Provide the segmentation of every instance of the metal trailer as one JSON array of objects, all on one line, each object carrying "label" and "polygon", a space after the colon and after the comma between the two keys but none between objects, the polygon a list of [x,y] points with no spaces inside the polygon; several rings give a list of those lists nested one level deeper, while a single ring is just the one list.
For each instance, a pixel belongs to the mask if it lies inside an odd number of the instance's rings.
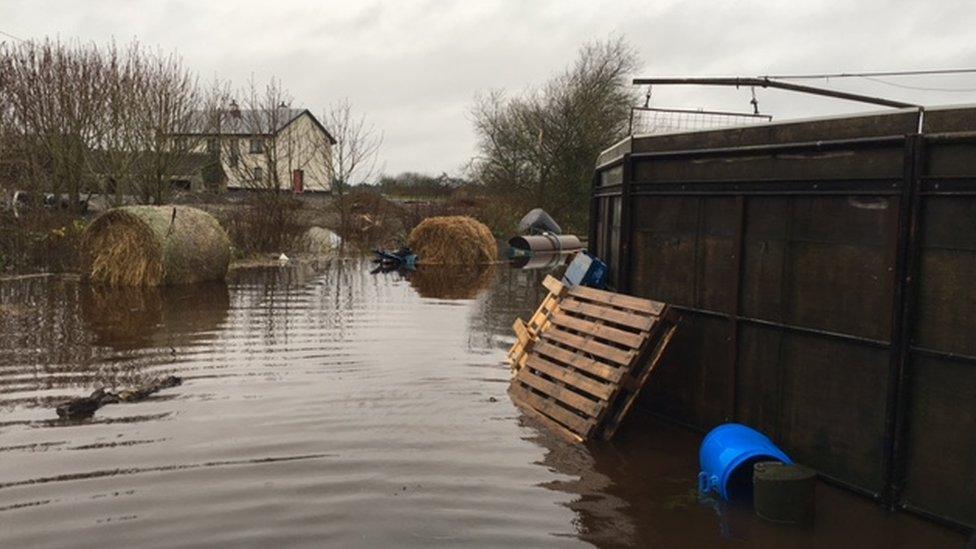
[{"label": "metal trailer", "polygon": [[593,181],[589,249],[611,266],[611,282],[618,290],[673,304],[685,317],[669,355],[643,396],[641,408],[703,431],[728,420],[746,423],[771,436],[795,459],[818,470],[825,479],[882,501],[958,527],[976,526],[976,107],[925,109],[908,108],[862,115],[628,138],[601,154]]}]

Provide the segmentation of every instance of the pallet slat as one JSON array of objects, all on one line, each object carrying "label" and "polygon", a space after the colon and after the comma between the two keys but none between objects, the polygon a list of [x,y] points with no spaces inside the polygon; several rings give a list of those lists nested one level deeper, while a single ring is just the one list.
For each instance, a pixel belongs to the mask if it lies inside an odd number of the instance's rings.
[{"label": "pallet slat", "polygon": [[551,322],[557,326],[574,330],[591,336],[609,341],[635,349],[639,348],[645,338],[642,334],[624,331],[588,320],[577,318],[561,313],[556,313],[551,318]]},{"label": "pallet slat", "polygon": [[523,368],[518,374],[517,379],[526,385],[545,394],[551,399],[558,401],[593,418],[598,416],[602,407],[600,403],[583,396],[562,385],[547,380],[531,372],[531,368]]},{"label": "pallet slat", "polygon": [[578,350],[607,360],[623,366],[629,365],[632,360],[634,355],[634,351],[625,351],[609,345],[603,344],[588,338],[567,332],[556,327],[551,327],[543,335],[544,339],[560,343],[574,348]]},{"label": "pallet slat", "polygon": [[558,279],[548,274],[543,281],[543,286],[554,296],[558,298],[563,296],[566,286]]},{"label": "pallet slat", "polygon": [[601,318],[609,322],[642,331],[648,331],[652,326],[654,321],[652,317],[645,316],[603,306],[578,300],[569,296],[560,303],[560,310],[586,316],[597,318]]},{"label": "pallet slat", "polygon": [[512,387],[509,392],[513,402],[518,408],[531,417],[542,424],[568,442],[573,443],[583,442],[584,440],[581,436],[568,429],[563,425],[553,420],[547,416],[536,410],[520,399],[521,394],[520,389],[516,389]]},{"label": "pallet slat", "polygon": [[586,419],[570,411],[553,401],[545,399],[520,384],[513,384],[510,389],[515,396],[524,403],[553,420],[563,425],[579,436],[585,439],[594,423],[593,419]]},{"label": "pallet slat", "polygon": [[665,307],[665,304],[645,299],[595,289],[581,286],[577,286],[567,293],[571,296],[631,310],[641,313],[649,314],[657,316],[661,314]]},{"label": "pallet slat", "polygon": [[586,372],[610,382],[616,382],[620,380],[624,372],[622,368],[615,367],[578,353],[541,340],[534,345],[535,354],[545,356]]},{"label": "pallet slat", "polygon": [[538,355],[531,355],[527,358],[526,366],[545,374],[567,385],[571,386],[606,401],[613,394],[613,385],[597,381],[573,370],[572,368],[564,367],[549,361]]}]

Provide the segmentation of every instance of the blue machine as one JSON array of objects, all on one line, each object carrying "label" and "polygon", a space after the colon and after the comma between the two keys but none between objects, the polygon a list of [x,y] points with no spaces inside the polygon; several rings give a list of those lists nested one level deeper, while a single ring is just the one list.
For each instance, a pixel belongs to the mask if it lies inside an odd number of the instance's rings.
[{"label": "blue machine", "polygon": [[564,284],[571,286],[581,285],[601,289],[605,289],[608,270],[606,263],[585,251],[580,251],[567,268],[562,280]]},{"label": "blue machine", "polygon": [[759,461],[777,461],[791,465],[793,461],[767,437],[755,430],[741,424],[729,423],[717,427],[707,434],[702,443],[699,454],[701,470],[698,476],[698,485],[700,493],[706,493],[715,490],[725,501],[730,499],[732,485],[736,479],[746,475],[751,479],[752,466]]}]

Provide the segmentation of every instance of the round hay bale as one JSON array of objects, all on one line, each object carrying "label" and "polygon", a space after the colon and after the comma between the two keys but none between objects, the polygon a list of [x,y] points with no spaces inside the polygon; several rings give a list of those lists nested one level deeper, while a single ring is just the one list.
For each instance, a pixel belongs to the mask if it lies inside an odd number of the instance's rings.
[{"label": "round hay bale", "polygon": [[229,240],[226,233],[213,216],[201,210],[184,206],[128,206],[107,211],[92,222],[82,235],[81,252],[85,275],[93,282],[112,286],[165,285],[220,280],[225,276],[231,256]]},{"label": "round hay bale", "polygon": [[408,243],[423,264],[443,264],[466,265],[492,263],[497,260],[497,244],[488,227],[475,219],[467,216],[443,216],[426,218],[410,232]]}]

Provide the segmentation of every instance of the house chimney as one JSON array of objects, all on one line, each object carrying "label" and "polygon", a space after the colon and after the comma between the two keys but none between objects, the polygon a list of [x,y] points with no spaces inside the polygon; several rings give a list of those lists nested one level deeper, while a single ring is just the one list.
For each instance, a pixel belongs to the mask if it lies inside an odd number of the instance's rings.
[{"label": "house chimney", "polygon": [[232,116],[236,118],[240,118],[241,114],[238,103],[233,98],[229,105],[229,111]]}]

